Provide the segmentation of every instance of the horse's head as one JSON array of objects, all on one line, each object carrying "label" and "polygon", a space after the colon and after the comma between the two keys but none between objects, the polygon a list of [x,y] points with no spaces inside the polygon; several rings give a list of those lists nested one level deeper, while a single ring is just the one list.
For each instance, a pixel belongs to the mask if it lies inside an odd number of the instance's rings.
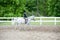
[{"label": "horse's head", "polygon": [[29,17],[30,20],[34,20],[35,16],[33,15]]}]

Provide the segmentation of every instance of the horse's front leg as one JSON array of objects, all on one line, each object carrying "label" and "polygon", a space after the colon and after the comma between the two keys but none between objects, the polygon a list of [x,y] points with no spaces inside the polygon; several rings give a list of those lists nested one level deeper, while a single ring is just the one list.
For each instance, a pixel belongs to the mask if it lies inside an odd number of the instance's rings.
[{"label": "horse's front leg", "polygon": [[27,21],[27,25],[30,25],[30,21]]}]

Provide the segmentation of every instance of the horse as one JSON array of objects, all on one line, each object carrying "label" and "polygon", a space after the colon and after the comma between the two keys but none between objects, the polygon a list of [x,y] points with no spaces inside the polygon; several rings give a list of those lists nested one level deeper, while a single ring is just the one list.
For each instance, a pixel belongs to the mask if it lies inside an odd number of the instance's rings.
[{"label": "horse", "polygon": [[[24,18],[20,18],[16,17],[18,18],[13,18],[12,21],[12,25],[17,24],[18,25],[26,23],[25,22],[25,19]],[[25,24],[28,24],[29,25],[31,20],[34,20],[34,16],[29,16],[31,17],[27,17],[27,23]]]},{"label": "horse", "polygon": [[[15,17],[17,18],[12,18],[11,22],[12,20],[12,25],[16,25],[24,23],[25,20],[22,18]],[[21,21],[22,21],[22,22],[21,23]]]},{"label": "horse", "polygon": [[31,15],[33,16],[28,17],[27,20],[28,18],[27,24],[29,25],[31,20],[34,20],[35,16]]}]

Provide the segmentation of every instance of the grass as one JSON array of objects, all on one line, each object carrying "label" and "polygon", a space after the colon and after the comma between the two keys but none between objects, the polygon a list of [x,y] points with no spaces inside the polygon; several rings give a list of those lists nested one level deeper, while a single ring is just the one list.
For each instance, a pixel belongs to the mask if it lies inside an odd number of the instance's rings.
[{"label": "grass", "polygon": [[[42,25],[54,25],[54,22],[43,22]],[[2,22],[4,23],[0,23],[0,27],[2,25],[11,25],[11,23],[7,22]],[[40,25],[40,22],[30,22],[31,25]],[[55,23],[58,25],[60,25],[60,22]]]},{"label": "grass", "polygon": [[30,22],[31,25],[40,25],[40,22]]},{"label": "grass", "polygon": [[47,18],[49,19],[45,18],[42,18],[42,20],[54,20],[54,18]]},{"label": "grass", "polygon": [[58,17],[57,20],[60,20]]},{"label": "grass", "polygon": [[54,25],[54,22],[43,22],[42,25]]},{"label": "grass", "polygon": [[57,22],[57,25],[60,25],[60,22]]},{"label": "grass", "polygon": [[0,25],[11,25],[11,23],[9,22],[0,22]]}]

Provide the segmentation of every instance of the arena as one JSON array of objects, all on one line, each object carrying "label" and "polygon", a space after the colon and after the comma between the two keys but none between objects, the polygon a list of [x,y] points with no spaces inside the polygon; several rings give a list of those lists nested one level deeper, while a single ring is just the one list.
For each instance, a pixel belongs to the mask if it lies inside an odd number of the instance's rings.
[{"label": "arena", "polygon": [[60,26],[55,25],[57,26],[36,26],[32,25],[34,26],[30,25],[23,25],[15,26],[17,25],[13,26],[15,25],[9,26],[5,26],[7,25],[3,26],[0,26],[0,40],[60,40]]}]

